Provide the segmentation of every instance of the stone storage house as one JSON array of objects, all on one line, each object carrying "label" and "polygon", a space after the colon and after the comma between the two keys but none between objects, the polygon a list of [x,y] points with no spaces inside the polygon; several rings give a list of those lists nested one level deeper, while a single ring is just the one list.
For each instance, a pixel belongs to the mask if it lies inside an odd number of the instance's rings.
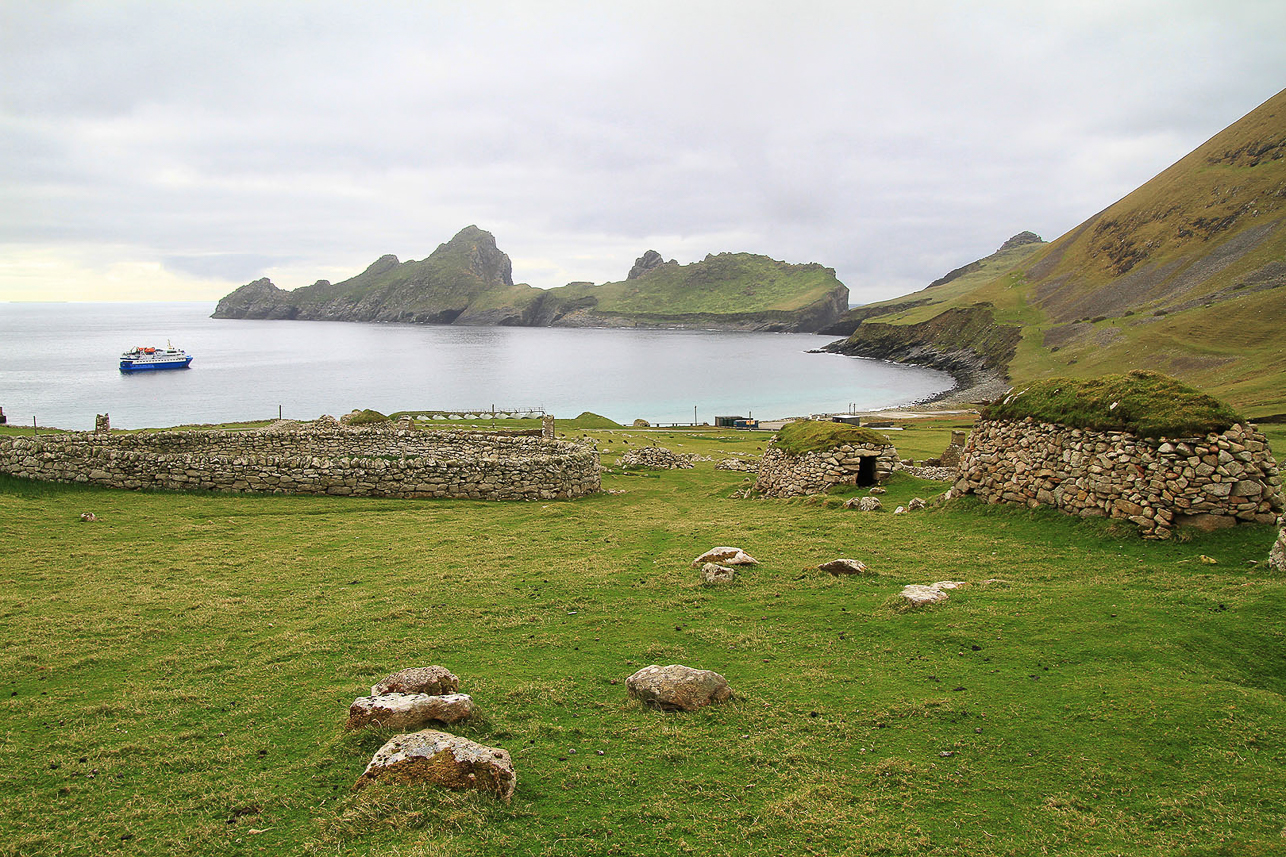
[{"label": "stone storage house", "polygon": [[332,421],[321,420],[297,430],[267,432],[193,431],[128,434],[86,432],[0,438],[0,473],[41,481],[86,483],[125,489],[165,489],[413,498],[447,498],[493,500],[542,500],[575,498],[598,492],[602,486],[598,454],[592,447],[567,441],[494,433],[410,430],[388,427],[344,428]]},{"label": "stone storage house", "polygon": [[766,497],[790,497],[821,493],[837,485],[875,486],[887,480],[900,463],[896,450],[886,437],[869,429],[833,422],[805,420],[787,424],[774,438],[760,461],[755,491]]},{"label": "stone storage house", "polygon": [[1129,519],[1146,538],[1167,539],[1177,525],[1212,529],[1244,523],[1272,524],[1283,510],[1282,480],[1266,438],[1223,403],[1156,372],[1134,372],[1092,380],[1053,378],[1016,388],[1004,399],[985,410],[964,451],[952,494],[972,493],[989,502],[1054,507],[1070,514]]}]

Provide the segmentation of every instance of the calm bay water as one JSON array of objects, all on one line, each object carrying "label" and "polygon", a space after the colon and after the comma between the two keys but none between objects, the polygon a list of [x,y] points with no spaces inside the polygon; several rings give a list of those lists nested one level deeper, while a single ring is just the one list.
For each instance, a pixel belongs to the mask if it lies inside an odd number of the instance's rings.
[{"label": "calm bay water", "polygon": [[[337,416],[359,407],[379,410],[540,407],[562,419],[590,410],[626,424],[639,416],[654,422],[691,422],[695,405],[699,422],[712,422],[715,415],[750,414],[763,419],[908,403],[951,388],[951,377],[938,371],[828,354],[806,354],[835,338],[802,334],[384,325],[323,322],[209,319],[214,303],[61,304],[0,303],[0,405],[11,424],[38,424],[71,429],[92,429],[95,413],[110,413],[113,427],[132,428],[275,418],[279,405],[287,418],[311,419],[325,413]],[[195,357],[190,370],[123,374],[118,371],[119,353],[134,345],[165,345],[167,339]]]}]

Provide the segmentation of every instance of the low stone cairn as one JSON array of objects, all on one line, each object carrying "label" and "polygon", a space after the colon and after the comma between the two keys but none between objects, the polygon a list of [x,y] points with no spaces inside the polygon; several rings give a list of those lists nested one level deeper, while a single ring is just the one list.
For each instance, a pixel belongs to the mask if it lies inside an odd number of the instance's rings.
[{"label": "low stone cairn", "polygon": [[[359,789],[376,780],[401,783],[432,782],[453,789],[475,789],[494,793],[508,801],[516,785],[516,776],[509,753],[503,749],[485,746],[432,728],[396,735],[379,749],[354,787]],[[454,723],[472,716],[476,710],[470,695],[458,693],[459,679],[443,666],[405,668],[371,687],[371,696],[358,698],[351,706],[345,728],[351,730],[370,726],[408,730],[417,729],[431,722]]]},{"label": "low stone cairn", "polygon": [[644,467],[654,469],[693,469],[695,456],[687,454],[679,454],[660,446],[648,446],[627,452],[618,459],[618,464],[623,467]]},{"label": "low stone cairn", "polygon": [[629,697],[637,699],[645,705],[664,711],[694,711],[708,705],[726,701],[732,697],[732,692],[725,677],[713,671],[697,669],[678,664],[672,664],[667,666],[649,665],[637,671],[625,680]]}]

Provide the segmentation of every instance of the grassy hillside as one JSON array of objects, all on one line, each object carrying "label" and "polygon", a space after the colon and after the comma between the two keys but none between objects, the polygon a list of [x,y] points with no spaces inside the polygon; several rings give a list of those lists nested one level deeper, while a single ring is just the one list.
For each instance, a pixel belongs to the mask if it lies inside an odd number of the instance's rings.
[{"label": "grassy hillside", "polygon": [[994,309],[997,324],[1020,324],[1024,335],[1007,370],[1015,382],[1054,374],[1085,377],[1132,368],[1150,368],[1172,374],[1226,399],[1252,416],[1286,412],[1286,338],[1279,333],[1286,318],[1286,92],[1282,92],[1117,203],[1031,255],[1013,270],[967,287],[960,283],[952,296],[879,319],[898,324],[918,323],[943,309],[988,302]]},{"label": "grassy hillside", "polygon": [[[1245,526],[1176,543],[1147,543],[1104,522],[962,502],[909,515],[844,511],[839,502],[729,500],[744,478],[701,461],[694,470],[605,474],[606,494],[579,502],[509,504],[131,493],[0,480],[3,718],[0,754],[0,855],[90,854],[449,855],[891,854],[1267,854],[1280,852],[1286,800],[1286,584],[1264,570],[1273,530]],[[448,665],[478,704],[481,717],[453,731],[512,752],[519,779],[512,803],[421,787],[350,788],[388,732],[343,733],[347,705],[378,679],[404,665]],[[643,665],[678,662],[726,674],[736,699],[693,714],[660,714],[627,701],[623,679]],[[644,442],[717,458],[763,451],[764,433],[591,431],[606,459]],[[729,587],[701,587],[689,560],[720,544],[740,545],[762,561]],[[945,604],[906,613],[894,605],[902,584],[968,580]],[[920,458],[944,449],[953,423],[893,433],[903,456]],[[946,487],[898,477],[883,498],[887,508]],[[838,556],[862,559],[875,575],[837,579],[814,567]]]},{"label": "grassy hillside", "polygon": [[629,315],[658,313],[674,316],[696,314],[736,314],[779,311],[789,312],[826,299],[843,285],[836,279],[834,270],[815,263],[798,265],[775,260],[765,256],[746,253],[722,253],[688,265],[664,264],[635,279],[603,284],[571,284],[554,292],[569,301],[592,297],[597,312]]}]

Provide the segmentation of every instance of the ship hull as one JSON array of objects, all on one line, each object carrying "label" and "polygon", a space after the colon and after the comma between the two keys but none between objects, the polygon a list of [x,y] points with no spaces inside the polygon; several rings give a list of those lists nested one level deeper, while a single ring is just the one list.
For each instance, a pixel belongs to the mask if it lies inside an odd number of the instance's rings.
[{"label": "ship hull", "polygon": [[126,373],[181,369],[187,369],[193,358],[189,355],[179,360],[142,362],[122,360],[119,367],[121,372]]}]

